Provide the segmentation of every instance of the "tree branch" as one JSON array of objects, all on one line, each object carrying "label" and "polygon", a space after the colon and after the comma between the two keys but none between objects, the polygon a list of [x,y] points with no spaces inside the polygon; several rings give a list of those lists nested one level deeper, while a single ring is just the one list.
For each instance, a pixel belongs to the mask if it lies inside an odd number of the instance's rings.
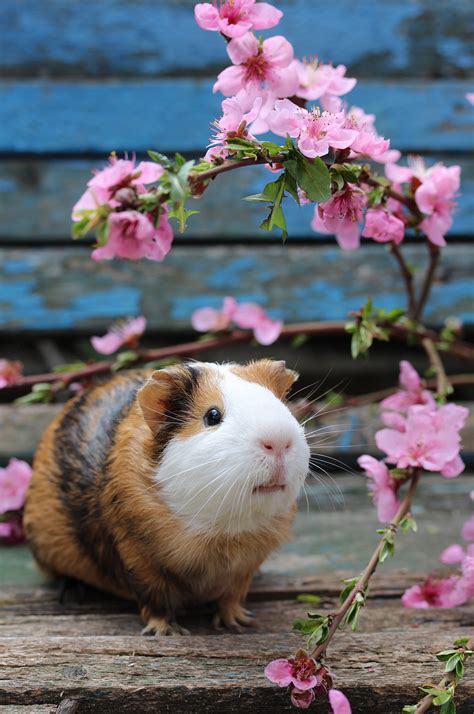
[{"label": "tree branch", "polygon": [[407,295],[408,313],[409,319],[414,319],[416,308],[416,300],[413,281],[413,275],[412,271],[407,264],[399,246],[395,242],[391,242],[390,249],[392,254],[398,262],[402,276],[404,280]]},{"label": "tree branch", "polygon": [[[317,661],[325,657],[327,648],[358,593],[364,592],[372,576],[375,572],[379,562],[379,558],[385,543],[385,537],[382,537],[379,542],[371,557],[358,582],[339,609],[333,614],[327,637],[324,642],[317,646],[310,655]],[[408,490],[400,506],[389,527],[391,531],[395,534],[402,519],[410,512],[415,491],[421,474],[421,470],[417,469],[412,474]]]},{"label": "tree branch", "polygon": [[436,246],[429,242],[430,259],[421,290],[420,297],[414,313],[414,320],[420,320],[431,290],[432,285],[436,270],[438,266],[440,255],[440,249]]},{"label": "tree branch", "polygon": [[202,172],[191,171],[188,178],[192,189],[194,184],[200,184],[205,181],[215,178],[219,174],[228,172],[243,167],[260,165],[270,163],[281,163],[287,160],[288,156],[284,154],[270,157],[263,157],[255,159],[231,160],[226,160],[221,164]]},{"label": "tree branch", "polygon": [[[419,701],[416,709],[414,714],[424,714],[428,712],[433,703],[433,696],[429,694]],[[440,681],[437,685],[436,689],[445,689],[447,684],[448,685],[456,681],[456,676],[454,671],[450,671]],[[466,643],[466,648],[471,649],[474,647],[474,638],[472,638]]]},{"label": "tree branch", "polygon": [[436,389],[438,396],[445,397],[448,393],[450,385],[448,381],[444,366],[434,342],[429,338],[424,338],[421,343],[429,359],[430,363],[436,374]]}]

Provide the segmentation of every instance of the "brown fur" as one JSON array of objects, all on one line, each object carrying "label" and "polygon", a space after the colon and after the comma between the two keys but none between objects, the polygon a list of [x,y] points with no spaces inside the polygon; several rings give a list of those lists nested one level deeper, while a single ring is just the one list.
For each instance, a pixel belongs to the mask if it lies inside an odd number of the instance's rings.
[{"label": "brown fur", "polygon": [[[121,374],[69,402],[47,430],[37,450],[25,508],[24,523],[27,535],[39,564],[55,575],[70,576],[111,593],[137,600],[148,626],[145,631],[166,634],[182,631],[174,621],[176,611],[185,604],[218,600],[219,612],[215,624],[238,629],[240,624],[250,624],[249,615],[242,607],[252,576],[271,551],[289,539],[295,508],[273,519],[271,528],[233,536],[200,534],[186,529],[182,521],[165,504],[152,477],[163,449],[174,434],[191,435],[202,429],[202,414],[211,407],[223,407],[217,378],[207,370],[181,365],[151,375],[146,372]],[[278,363],[263,360],[234,370],[239,376],[268,386],[279,396],[284,396],[296,377]]]}]

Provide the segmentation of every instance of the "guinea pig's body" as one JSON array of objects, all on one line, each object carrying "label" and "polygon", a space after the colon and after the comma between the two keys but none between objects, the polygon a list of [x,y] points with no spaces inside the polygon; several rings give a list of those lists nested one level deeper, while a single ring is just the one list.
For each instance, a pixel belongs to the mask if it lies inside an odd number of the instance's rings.
[{"label": "guinea pig's body", "polygon": [[175,620],[176,612],[191,603],[217,601],[216,625],[238,630],[240,625],[253,624],[250,615],[242,606],[253,574],[271,551],[289,538],[297,496],[307,472],[309,452],[302,430],[282,401],[297,376],[281,363],[264,360],[244,366],[192,363],[154,372],[126,372],[94,387],[69,402],[47,430],[37,450],[24,513],[25,531],[39,565],[56,576],[69,576],[109,592],[138,601],[149,634],[185,633]]}]

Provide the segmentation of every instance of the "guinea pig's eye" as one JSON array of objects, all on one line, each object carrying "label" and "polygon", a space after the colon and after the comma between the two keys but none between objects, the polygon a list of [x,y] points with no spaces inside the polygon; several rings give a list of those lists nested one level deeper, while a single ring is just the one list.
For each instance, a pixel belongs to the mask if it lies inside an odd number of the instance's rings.
[{"label": "guinea pig's eye", "polygon": [[205,426],[215,426],[221,423],[223,416],[221,412],[218,408],[213,407],[207,411],[204,417],[204,422]]}]

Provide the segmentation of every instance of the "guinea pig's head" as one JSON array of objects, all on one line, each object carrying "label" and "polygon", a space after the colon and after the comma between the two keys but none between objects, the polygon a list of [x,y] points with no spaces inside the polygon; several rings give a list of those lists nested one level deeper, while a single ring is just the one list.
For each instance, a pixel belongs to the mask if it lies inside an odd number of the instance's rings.
[{"label": "guinea pig's head", "polygon": [[157,457],[155,479],[161,495],[169,507],[191,527],[199,531],[237,533],[255,530],[269,525],[274,516],[287,512],[293,505],[304,482],[308,470],[309,450],[303,430],[283,401],[298,375],[287,368],[282,361],[260,360],[246,365],[201,363],[178,365],[155,372],[137,395],[145,421],[154,435]]}]

